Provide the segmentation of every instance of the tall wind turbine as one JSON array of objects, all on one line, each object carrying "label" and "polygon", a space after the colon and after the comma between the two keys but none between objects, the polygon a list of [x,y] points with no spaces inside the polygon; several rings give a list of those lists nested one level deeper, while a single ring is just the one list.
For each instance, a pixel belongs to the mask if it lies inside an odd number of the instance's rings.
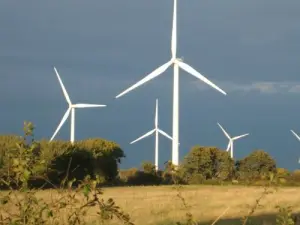
[{"label": "tall wind turbine", "polygon": [[172,137],[173,135],[172,148],[172,163],[178,167],[179,161],[179,145],[178,147],[179,139],[179,68],[189,73],[217,90],[225,95],[227,94],[221,89],[213,83],[190,66],[182,61],[182,59],[177,58],[176,54],[177,52],[177,0],[174,0],[173,17],[172,35],[171,46],[171,59],[166,63],[162,65],[149,74],[141,80],[136,83],[115,97],[118,98],[136,88],[142,85],[148,81],[158,76],[168,69],[172,64],[174,68],[173,98],[173,131]]},{"label": "tall wind turbine", "polygon": [[[290,130],[296,138],[300,141],[300,139],[299,135],[295,134],[297,133],[292,130]],[[300,159],[299,157],[298,162],[300,165]]]},{"label": "tall wind turbine", "polygon": [[229,141],[226,151],[229,151],[230,148],[231,158],[233,158],[233,141],[239,139],[248,135],[249,135],[249,133],[238,136],[231,138],[230,136],[225,130],[219,123],[217,123],[218,125],[221,129],[225,135],[229,140]]},{"label": "tall wind turbine", "polygon": [[148,132],[130,143],[131,144],[132,144],[148,136],[149,136],[155,132],[155,164],[156,170],[158,170],[158,166],[159,148],[159,133],[168,138],[171,140],[173,140],[173,138],[171,137],[165,132],[160,129],[159,130],[158,123],[158,99],[156,99],[155,119],[154,123],[155,127],[154,129]]},{"label": "tall wind turbine", "polygon": [[91,108],[100,107],[104,107],[107,105],[88,104],[82,103],[72,104],[72,103],[68,94],[60,77],[58,72],[56,68],[54,66],[54,70],[56,74],[62,89],[64,95],[69,106],[62,119],[56,130],[50,140],[51,141],[52,141],[62,126],[69,116],[70,112],[71,114],[71,124],[70,139],[71,143],[74,143],[75,135],[75,109],[78,108]]}]

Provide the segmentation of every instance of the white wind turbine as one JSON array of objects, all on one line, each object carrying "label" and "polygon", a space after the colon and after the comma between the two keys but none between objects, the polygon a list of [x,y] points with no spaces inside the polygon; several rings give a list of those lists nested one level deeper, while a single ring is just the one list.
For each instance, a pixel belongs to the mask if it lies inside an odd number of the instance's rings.
[{"label": "white wind turbine", "polygon": [[225,130],[219,123],[217,123],[218,125],[221,129],[225,135],[229,140],[229,141],[226,151],[230,151],[228,150],[230,149],[231,158],[233,158],[233,141],[239,139],[248,135],[249,135],[249,133],[238,136],[231,138],[230,136]]},{"label": "white wind turbine", "polygon": [[158,123],[158,99],[156,99],[155,119],[154,123],[155,127],[154,129],[148,132],[130,143],[131,144],[132,144],[148,136],[149,136],[155,132],[155,166],[156,170],[158,170],[158,166],[159,148],[159,133],[168,138],[171,140],[173,140],[174,139],[165,132],[160,129],[159,130]]},{"label": "white wind turbine", "polygon": [[54,70],[56,74],[60,84],[65,97],[67,102],[69,106],[61,121],[53,135],[50,140],[51,141],[52,141],[64,123],[67,119],[70,113],[71,113],[71,124],[70,139],[71,143],[74,143],[75,135],[75,109],[78,108],[90,108],[101,107],[105,107],[106,105],[89,104],[85,104],[81,103],[73,104],[72,103],[68,94],[58,73],[56,68],[54,66]]},{"label": "white wind turbine", "polygon": [[[296,138],[300,141],[300,139],[299,135],[295,134],[297,133],[292,130],[290,130]],[[300,165],[300,159],[299,157],[298,162]]]},{"label": "white wind turbine", "polygon": [[221,89],[198,72],[193,68],[187,64],[182,61],[182,59],[177,58],[176,54],[177,50],[177,0],[174,0],[173,19],[172,37],[171,44],[171,59],[166,63],[156,69],[141,80],[115,97],[118,98],[150,80],[160,75],[165,71],[172,65],[174,66],[174,72],[173,95],[173,121],[172,134],[173,138],[172,145],[172,163],[178,167],[179,161],[179,145],[178,147],[179,139],[179,67],[185,71],[196,77],[225,95],[227,94]]},{"label": "white wind turbine", "polygon": [[300,139],[299,135],[295,134],[297,133],[292,130],[290,130],[296,138],[300,141]]}]

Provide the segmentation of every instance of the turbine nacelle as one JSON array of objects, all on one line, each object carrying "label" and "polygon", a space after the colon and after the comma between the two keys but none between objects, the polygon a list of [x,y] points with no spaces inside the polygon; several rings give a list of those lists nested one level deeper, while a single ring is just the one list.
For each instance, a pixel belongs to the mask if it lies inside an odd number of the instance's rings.
[{"label": "turbine nacelle", "polygon": [[176,58],[174,61],[174,63],[183,62],[184,60],[184,58],[182,57],[180,58]]}]

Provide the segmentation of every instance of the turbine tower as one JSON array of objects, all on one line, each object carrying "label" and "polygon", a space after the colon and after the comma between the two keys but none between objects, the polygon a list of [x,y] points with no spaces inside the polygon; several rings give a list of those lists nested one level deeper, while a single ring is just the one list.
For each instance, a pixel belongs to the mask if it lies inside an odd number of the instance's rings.
[{"label": "turbine tower", "polygon": [[158,170],[158,166],[159,148],[159,133],[168,138],[171,140],[173,140],[173,138],[171,137],[165,132],[160,129],[159,130],[158,123],[158,99],[156,99],[155,119],[154,123],[155,127],[154,129],[148,132],[130,143],[131,144],[132,144],[148,136],[149,136],[155,132],[155,165],[156,171]]},{"label": "turbine tower", "polygon": [[74,143],[75,135],[75,109],[78,108],[91,108],[100,107],[104,107],[107,105],[88,104],[82,103],[72,104],[72,103],[68,94],[60,77],[58,72],[56,68],[54,66],[54,70],[56,74],[58,79],[64,95],[69,106],[62,119],[56,130],[50,140],[51,141],[52,141],[62,126],[69,116],[70,112],[71,114],[71,122],[70,139],[71,143]]},{"label": "turbine tower", "polygon": [[[300,139],[299,135],[295,134],[297,133],[292,130],[290,130],[296,138],[300,141]],[[298,162],[300,165],[300,159],[299,157]]]},{"label": "turbine tower", "polygon": [[228,150],[230,149],[231,158],[233,158],[233,141],[239,139],[248,135],[249,135],[249,133],[238,136],[231,138],[230,136],[225,130],[219,123],[217,123],[218,125],[221,129],[225,135],[229,140],[229,141],[226,151],[230,151]]},{"label": "turbine tower", "polygon": [[189,73],[217,90],[226,96],[226,93],[221,89],[213,83],[190,66],[182,61],[182,59],[177,58],[177,8],[177,0],[174,0],[173,17],[172,33],[171,42],[171,58],[168,62],[164,64],[159,67],[142,79],[115,97],[118,98],[125,94],[149,81],[154,78],[160,75],[165,71],[172,65],[174,70],[173,93],[173,114],[172,135],[173,139],[172,144],[172,163],[177,167],[179,163],[179,145],[178,147],[179,139],[179,68]]}]

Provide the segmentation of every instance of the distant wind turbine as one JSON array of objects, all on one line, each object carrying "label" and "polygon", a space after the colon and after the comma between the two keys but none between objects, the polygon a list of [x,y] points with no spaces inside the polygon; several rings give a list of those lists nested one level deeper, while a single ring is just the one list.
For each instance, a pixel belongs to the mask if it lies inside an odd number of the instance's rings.
[{"label": "distant wind turbine", "polygon": [[300,137],[292,130],[290,130],[296,138],[300,141]]},{"label": "distant wind turbine", "polygon": [[[295,134],[297,133],[292,130],[290,130],[296,138],[300,141],[300,139],[299,135]],[[300,165],[300,159],[299,157],[298,162]]]},{"label": "distant wind turbine", "polygon": [[225,130],[219,123],[217,123],[218,125],[221,129],[225,135],[229,140],[229,141],[226,151],[230,151],[228,150],[230,149],[231,158],[233,158],[233,141],[239,139],[248,135],[249,135],[249,133],[238,136],[231,138],[230,136]]},{"label": "distant wind turbine", "polygon": [[179,145],[178,147],[179,139],[179,67],[217,90],[225,95],[227,94],[221,89],[213,83],[190,66],[182,61],[182,59],[177,58],[176,54],[177,52],[177,0],[174,0],[173,17],[171,48],[171,60],[156,69],[141,80],[136,83],[115,97],[118,98],[136,88],[153,79],[161,74],[165,71],[172,65],[174,66],[174,72],[173,95],[173,132],[172,137],[173,135],[172,148],[172,163],[178,167],[179,161]]},{"label": "distant wind turbine", "polygon": [[69,106],[61,121],[53,135],[50,140],[51,141],[52,141],[64,123],[67,119],[70,113],[71,113],[71,124],[70,139],[71,143],[74,143],[75,135],[75,108],[91,108],[100,107],[104,107],[107,105],[88,104],[82,103],[72,104],[72,103],[68,94],[64,86],[62,81],[56,68],[54,66],[54,70],[56,74],[62,89],[64,95]]},{"label": "distant wind turbine", "polygon": [[143,135],[130,143],[131,144],[132,144],[139,141],[140,140],[148,136],[149,136],[155,132],[155,166],[156,170],[158,170],[158,166],[159,150],[159,137],[158,135],[159,133],[171,140],[173,140],[174,139],[165,132],[160,129],[159,130],[158,123],[158,99],[156,99],[155,117],[155,121],[154,122],[155,128],[152,130]]}]

